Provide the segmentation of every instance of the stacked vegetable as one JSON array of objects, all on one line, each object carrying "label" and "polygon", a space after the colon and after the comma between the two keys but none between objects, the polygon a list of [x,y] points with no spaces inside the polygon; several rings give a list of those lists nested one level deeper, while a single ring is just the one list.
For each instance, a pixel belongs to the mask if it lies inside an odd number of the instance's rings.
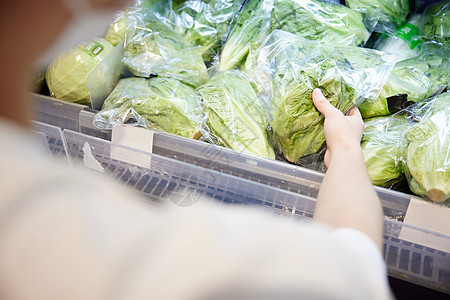
[{"label": "stacked vegetable", "polygon": [[[119,81],[93,122],[100,128],[111,129],[116,123],[125,123],[168,132],[213,143],[242,152],[272,159],[280,159],[319,170],[324,169],[321,157],[324,152],[323,117],[313,105],[311,95],[314,88],[320,88],[331,103],[345,113],[354,105],[358,106],[367,124],[361,144],[373,184],[392,188],[406,178],[413,192],[435,201],[446,201],[449,197],[448,178],[449,128],[448,93],[444,93],[449,83],[448,2],[439,3],[421,14],[412,15],[407,19],[410,1],[358,0],[347,1],[347,7],[332,1],[306,0],[140,0],[116,17],[101,44],[123,47],[123,64],[131,72]],[[93,57],[96,61],[79,73],[61,76],[64,65],[73,64],[75,55],[70,52],[57,59],[46,74],[51,94],[65,100],[88,104],[89,98],[86,81],[89,74],[97,65],[107,63],[103,56]],[[372,37],[369,41],[374,49],[364,48],[373,30],[384,33],[380,42]],[[433,163],[426,171],[421,160]],[[105,56],[113,47],[103,46]],[[73,83],[63,84],[58,81],[68,79]]]}]

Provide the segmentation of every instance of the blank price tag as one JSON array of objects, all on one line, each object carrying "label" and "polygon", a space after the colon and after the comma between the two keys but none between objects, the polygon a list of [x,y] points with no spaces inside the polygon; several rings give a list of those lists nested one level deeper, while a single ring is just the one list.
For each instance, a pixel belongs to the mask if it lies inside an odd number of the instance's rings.
[{"label": "blank price tag", "polygon": [[[450,234],[450,208],[437,205],[418,199],[412,198],[411,200],[405,216],[404,223],[406,224],[413,225],[425,229],[425,231],[421,231],[403,226],[399,237],[401,239],[416,243],[436,249],[448,252],[450,252],[450,244],[449,240]],[[431,233],[431,232],[435,232],[448,236],[444,237]]]},{"label": "blank price tag", "polygon": [[[152,153],[154,132],[144,128],[126,125],[118,125],[112,129],[112,143],[122,145],[149,153]],[[150,168],[151,161],[151,157],[150,155],[129,149],[125,149],[120,147],[112,146],[111,153],[112,158],[132,164],[141,166],[146,168]]]}]

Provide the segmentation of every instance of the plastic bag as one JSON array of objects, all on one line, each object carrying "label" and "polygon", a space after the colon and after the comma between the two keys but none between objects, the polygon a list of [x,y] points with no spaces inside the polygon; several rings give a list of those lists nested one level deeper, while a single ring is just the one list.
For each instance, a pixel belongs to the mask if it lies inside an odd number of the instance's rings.
[{"label": "plastic bag", "polygon": [[376,99],[380,92],[393,66],[393,55],[373,50],[356,47],[332,45],[310,41],[283,31],[274,31],[263,43],[258,53],[258,57],[255,63],[256,76],[261,95],[269,113],[270,123],[273,133],[274,144],[288,161],[301,164],[300,159],[311,154],[315,155],[325,141],[323,130],[323,117],[315,108],[312,101],[312,91],[319,87],[334,106],[345,112],[353,106],[366,98]]},{"label": "plastic bag", "polygon": [[[272,159],[275,159],[274,151],[268,140],[267,131],[268,122],[265,112],[259,103],[257,96],[257,88],[255,83],[247,79],[247,74],[237,70],[230,70],[232,71],[220,72],[213,76],[208,82],[197,89],[203,100],[207,117],[206,122],[207,127],[215,141],[219,144],[237,151],[256,155]],[[209,137],[209,133],[203,135]]]},{"label": "plastic bag", "polygon": [[220,64],[220,70],[227,70],[233,68],[249,54],[251,60],[263,39],[274,30],[283,30],[303,37],[307,39],[344,45],[358,45],[364,43],[370,36],[364,25],[361,14],[335,2],[322,2],[314,0],[251,0],[246,6],[238,17],[237,24],[230,35],[225,45]]},{"label": "plastic bag", "polygon": [[450,68],[450,61],[448,58],[450,54],[450,48],[437,43],[422,43],[419,55],[396,63],[379,97],[375,100],[367,99],[358,106],[363,117],[364,118],[387,115],[394,113],[404,108],[414,102],[422,101],[433,95],[441,92],[448,87],[450,76],[449,72]]},{"label": "plastic bag", "polygon": [[430,7],[427,14],[427,18],[423,29],[424,39],[431,40],[443,43],[445,45],[450,47],[450,3],[447,1],[441,1],[443,2],[434,5]]},{"label": "plastic bag", "polygon": [[66,51],[52,61],[47,70],[45,77],[51,96],[64,100],[90,106],[90,96],[88,84],[88,76],[107,56],[114,48],[109,42],[103,39],[97,39]]},{"label": "plastic bag", "polygon": [[410,189],[416,194],[427,198],[434,202],[441,203],[448,206],[450,205],[450,110],[450,92],[448,92],[408,107],[405,111],[408,115],[408,129],[405,134],[403,143],[405,147],[404,152],[404,161],[405,171]]},{"label": "plastic bag", "polygon": [[409,12],[409,0],[346,0],[346,5],[352,9],[360,12],[364,15],[365,23],[372,30],[376,25],[378,28],[389,27],[395,27],[395,24],[402,24],[404,23]]},{"label": "plastic bag", "polygon": [[391,116],[375,118],[365,121],[365,129],[362,138],[361,145],[366,165],[372,184],[383,187],[392,188],[395,184],[399,182],[404,178],[402,161],[403,157],[401,144],[403,135],[407,128],[407,121],[405,116],[400,114]]},{"label": "plastic bag", "polygon": [[204,116],[201,100],[193,88],[180,82],[175,79],[165,78],[153,78],[149,79],[141,78],[128,78],[120,80],[116,87],[106,100],[101,111],[97,113],[94,119],[94,125],[99,128],[104,129],[112,129],[115,124],[134,124],[142,127],[174,133],[182,136],[197,139],[201,136],[200,132]]},{"label": "plastic bag", "polygon": [[[130,23],[125,43],[124,62],[135,76],[148,77],[155,75],[177,79],[185,83],[196,87],[207,81],[208,77],[206,66],[197,48],[186,40],[183,36],[176,32],[168,25],[158,20],[156,13],[148,12],[144,16],[139,9],[133,13],[128,14]],[[138,18],[145,16],[145,21]]]},{"label": "plastic bag", "polygon": [[105,37],[105,41],[106,40],[109,42],[114,46],[118,45],[125,37],[127,29],[127,17],[125,12],[121,11],[114,16],[113,22],[110,26]]}]

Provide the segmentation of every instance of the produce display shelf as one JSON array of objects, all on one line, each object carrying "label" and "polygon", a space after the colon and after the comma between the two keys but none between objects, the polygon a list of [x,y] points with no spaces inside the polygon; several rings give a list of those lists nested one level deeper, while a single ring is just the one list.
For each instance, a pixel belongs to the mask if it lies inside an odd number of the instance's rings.
[{"label": "produce display shelf", "polygon": [[[67,156],[69,163],[84,159],[87,144],[92,155],[106,173],[144,193],[148,198],[163,203],[170,203],[181,206],[193,205],[203,194],[223,203],[253,205],[263,208],[281,216],[307,221],[312,218],[315,206],[315,199],[323,177],[322,173],[281,162],[254,157],[216,146],[183,138],[169,134],[156,132],[154,136],[153,153],[148,153],[110,142],[110,132],[96,129],[91,125],[94,113],[83,107],[77,107],[79,113],[64,116],[58,110],[65,110],[64,105],[73,105],[34,94],[36,106],[45,101],[48,106],[46,112],[36,112],[35,119],[39,121],[48,122],[54,126],[36,122],[38,132],[47,137],[49,150],[56,156]],[[381,188],[376,189],[382,200],[385,216],[384,256],[391,276],[423,286],[445,292],[450,293],[450,240],[450,236],[405,223],[404,218],[413,196]],[[417,238],[404,238],[404,231],[409,231],[408,236]],[[63,116],[58,119],[49,117],[53,114]],[[434,241],[433,245],[429,245],[428,240]],[[450,209],[447,214],[450,220]]]}]

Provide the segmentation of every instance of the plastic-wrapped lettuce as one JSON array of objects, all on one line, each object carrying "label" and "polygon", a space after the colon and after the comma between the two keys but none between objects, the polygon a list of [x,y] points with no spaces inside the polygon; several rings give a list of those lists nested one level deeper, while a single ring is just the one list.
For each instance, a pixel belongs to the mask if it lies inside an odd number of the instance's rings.
[{"label": "plastic-wrapped lettuce", "polygon": [[361,14],[337,3],[331,2],[322,2],[314,0],[251,0],[239,15],[236,26],[231,33],[224,47],[220,64],[221,71],[235,68],[249,53],[253,55],[263,39],[274,30],[283,30],[303,37],[307,39],[340,44],[341,45],[358,45],[366,41],[370,35],[363,23]]},{"label": "plastic-wrapped lettuce", "polygon": [[63,53],[52,61],[48,68],[45,76],[51,95],[57,98],[68,101],[86,105],[90,105],[90,96],[87,79],[89,75],[105,58],[114,48],[109,42],[103,39],[96,39],[96,40],[83,44],[75,48],[69,50]]},{"label": "plastic-wrapped lettuce", "polygon": [[111,129],[115,124],[132,123],[144,127],[168,132],[191,138],[197,139],[201,136],[200,132],[204,115],[201,99],[192,87],[186,85],[175,79],[167,78],[129,78],[121,80],[113,91],[105,101],[102,110],[95,116],[94,125],[103,129]]},{"label": "plastic-wrapped lettuce", "polygon": [[423,43],[418,56],[405,60],[396,63],[379,97],[375,100],[367,99],[358,106],[364,119],[377,116],[390,115],[388,100],[389,98],[401,94],[405,95],[404,99],[409,101],[406,103],[421,101],[447,88],[450,80],[450,62],[449,58],[450,54],[450,48],[437,43]]},{"label": "plastic-wrapped lettuce", "polygon": [[126,13],[122,11],[116,14],[113,20],[113,22],[110,26],[105,37],[105,41],[106,40],[109,42],[114,46],[118,45],[121,40],[125,37],[127,29],[127,26]]},{"label": "plastic-wrapped lettuce", "polygon": [[450,136],[450,92],[448,92],[416,104],[406,109],[410,114],[410,122],[409,127],[405,135],[405,171],[410,188],[415,194],[426,197],[434,202],[443,203],[446,205],[450,205]]},{"label": "plastic-wrapped lettuce", "polygon": [[148,77],[152,75],[174,78],[192,86],[196,87],[207,81],[208,77],[207,70],[199,50],[181,35],[173,30],[171,26],[162,22],[158,18],[158,13],[151,11],[146,11],[143,13],[141,8],[135,8],[135,11],[129,13],[129,29],[125,43],[124,62],[135,76]]},{"label": "plastic-wrapped lettuce", "polygon": [[384,187],[391,187],[404,178],[402,162],[403,156],[401,143],[403,135],[407,128],[407,121],[405,115],[393,115],[393,116],[373,118],[365,122],[365,129],[362,138],[361,145],[363,152],[366,166],[368,170],[369,176],[373,184]]},{"label": "plastic-wrapped lettuce", "polygon": [[428,12],[426,21],[423,30],[424,38],[428,40],[432,40],[440,42],[450,47],[450,2],[446,1],[443,1],[430,7]]},{"label": "plastic-wrapped lettuce", "polygon": [[333,45],[309,41],[297,36],[281,31],[274,31],[263,43],[259,52],[256,69],[256,74],[260,91],[271,115],[272,119],[270,124],[273,130],[274,144],[289,162],[298,162],[303,157],[318,152],[325,140],[323,129],[323,117],[314,106],[312,100],[312,91],[319,87],[334,106],[345,112],[353,105],[365,98],[373,98],[377,97],[392,68],[392,55],[373,50],[356,47]]},{"label": "plastic-wrapped lettuce", "polygon": [[199,50],[203,57],[204,61],[210,61],[213,56],[218,52],[220,46],[227,36],[231,22],[241,7],[243,0],[191,0],[187,1],[173,1],[173,13],[171,13],[171,18],[176,30],[184,36],[186,40],[200,48]]},{"label": "plastic-wrapped lettuce", "polygon": [[346,0],[346,5],[351,8],[362,13],[367,20],[370,25],[375,25],[376,23],[385,24],[393,24],[391,23],[401,24],[405,22],[409,11],[409,0]]},{"label": "plastic-wrapped lettuce", "polygon": [[220,144],[226,147],[242,152],[256,155],[272,159],[275,159],[274,151],[268,141],[267,132],[267,126],[268,124],[265,112],[260,105],[257,96],[257,88],[255,83],[248,80],[246,74],[237,70],[220,72],[211,78],[211,80],[197,89],[199,93],[203,98],[207,120],[206,124],[215,140]]}]

